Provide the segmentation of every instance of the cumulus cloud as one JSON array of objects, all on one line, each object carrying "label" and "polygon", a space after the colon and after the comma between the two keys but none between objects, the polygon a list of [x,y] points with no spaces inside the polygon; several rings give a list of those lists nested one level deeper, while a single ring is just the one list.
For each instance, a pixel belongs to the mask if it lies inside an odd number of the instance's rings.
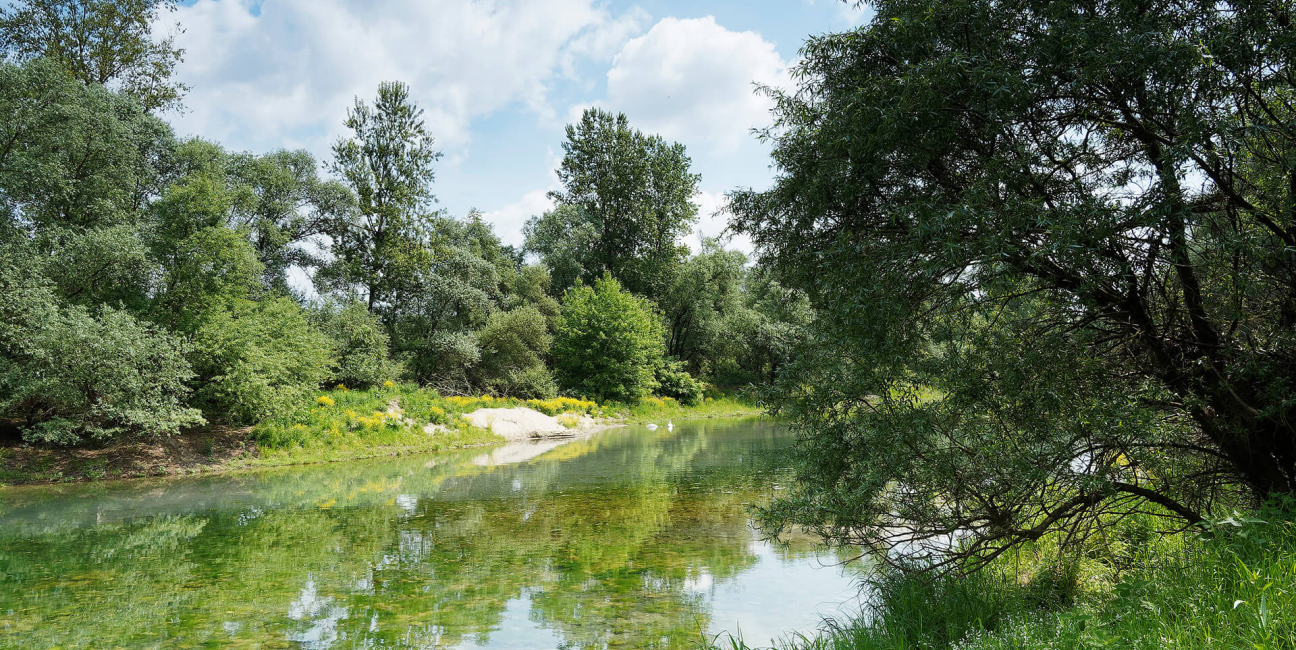
[{"label": "cumulus cloud", "polygon": [[540,215],[553,208],[553,201],[547,197],[547,190],[535,190],[525,194],[518,200],[497,210],[485,213],[482,219],[493,224],[496,232],[505,244],[520,246],[524,243],[522,230],[527,220],[534,216]]},{"label": "cumulus cloud", "polygon": [[188,52],[177,76],[193,87],[186,102],[191,109],[173,119],[179,131],[222,141],[235,148],[304,147],[321,154],[341,131],[341,120],[356,96],[371,100],[379,80],[400,80],[411,84],[413,96],[425,110],[425,122],[452,159],[467,147],[471,119],[516,103],[544,118],[554,116],[547,97],[555,76],[570,72],[576,59],[608,57],[628,39],[641,32],[647,16],[638,8],[617,15],[593,0],[500,0],[481,2],[454,0],[388,0],[377,10],[370,0],[278,0],[261,4],[255,16],[245,0],[200,0],[163,18],[180,21],[186,29],[177,40]]},{"label": "cumulus cloud", "polygon": [[698,19],[664,18],[643,35],[628,41],[615,57],[607,76],[607,102],[598,102],[611,109],[626,112],[635,126],[694,147],[708,147],[719,153],[731,153],[750,138],[750,128],[768,124],[771,100],[755,92],[754,83],[786,87],[789,62],[783,60],[773,44],[754,32],[733,32],[718,24],[712,16]]},{"label": "cumulus cloud", "polygon": [[687,243],[694,252],[698,252],[703,237],[720,237],[726,249],[739,250],[751,256],[753,248],[750,238],[745,235],[736,235],[726,232],[730,216],[726,210],[728,201],[724,194],[702,191],[692,200],[698,207],[699,222],[694,227],[693,235]]}]

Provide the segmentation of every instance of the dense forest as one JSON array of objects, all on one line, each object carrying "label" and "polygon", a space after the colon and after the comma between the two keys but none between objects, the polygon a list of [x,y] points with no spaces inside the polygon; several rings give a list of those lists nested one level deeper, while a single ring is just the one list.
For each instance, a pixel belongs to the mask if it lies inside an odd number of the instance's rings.
[{"label": "dense forest", "polygon": [[149,25],[174,2],[68,2],[40,0],[0,9],[0,115],[0,415],[32,443],[71,445],[119,437],[168,435],[205,422],[252,424],[310,403],[310,394],[323,386],[365,387],[407,379],[449,395],[480,394],[543,399],[562,394],[628,402],[656,393],[695,403],[705,382],[734,386],[769,383],[787,360],[793,338],[812,319],[807,300],[717,241],[705,241],[694,254],[681,244],[697,220],[697,176],[683,146],[631,128],[625,116],[592,109],[567,130],[554,209],[529,221],[523,248],[507,247],[480,214],[450,215],[436,208],[434,181],[439,153],[406,84],[380,83],[372,103],[360,98],[339,120],[347,129],[322,164],[306,151],[233,152],[200,137],[179,137],[156,113],[183,101],[185,86],[170,76],[183,54],[170,40],[154,41]]}]

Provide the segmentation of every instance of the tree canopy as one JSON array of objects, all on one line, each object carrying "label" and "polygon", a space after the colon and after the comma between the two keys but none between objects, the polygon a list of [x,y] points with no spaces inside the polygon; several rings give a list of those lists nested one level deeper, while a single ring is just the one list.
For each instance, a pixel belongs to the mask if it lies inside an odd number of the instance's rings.
[{"label": "tree canopy", "polygon": [[151,31],[161,12],[175,11],[177,0],[21,0],[0,9],[0,48],[8,58],[20,61],[42,58],[50,59],[83,83],[103,85],[114,84],[138,100],[149,111],[177,106],[188,87],[171,78],[175,68],[183,59],[184,51],[175,46],[174,33],[155,41]]},{"label": "tree canopy", "polygon": [[628,292],[609,273],[590,286],[578,284],[564,295],[562,317],[555,342],[556,375],[560,386],[586,396],[607,400],[633,401],[656,388],[655,370],[661,366],[664,353],[662,322],[651,303]]},{"label": "tree canopy", "polygon": [[614,115],[599,109],[587,109],[578,123],[567,126],[564,156],[557,173],[563,189],[549,194],[559,207],[527,224],[527,247],[543,256],[555,277],[566,281],[578,277],[589,284],[609,271],[633,292],[655,298],[669,283],[671,274],[688,252],[679,242],[697,220],[697,208],[690,200],[696,195],[700,176],[692,173],[685,146],[631,128],[625,114]]},{"label": "tree canopy", "polygon": [[1286,5],[1175,0],[1049,3],[1032,0],[878,1],[875,19],[858,30],[812,38],[804,48],[795,91],[768,90],[777,104],[769,137],[779,175],[771,190],[734,192],[735,228],[750,235],[780,280],[809,294],[819,311],[815,338],[800,353],[778,396],[803,427],[798,490],[763,513],[770,530],[799,523],[838,542],[855,543],[913,558],[940,551],[947,562],[988,557],[1056,530],[1083,537],[1103,520],[1147,508],[1185,523],[1199,521],[1220,499],[1296,493],[1296,401],[1292,395],[1296,306],[1296,109],[1292,70],[1296,40]]},{"label": "tree canopy", "polygon": [[433,138],[427,131],[421,116],[423,111],[410,99],[408,86],[400,82],[384,82],[379,86],[377,98],[372,108],[357,97],[354,107],[348,110],[345,125],[354,133],[350,139],[341,139],[333,146],[334,160],[329,167],[351,187],[358,201],[358,209],[349,220],[340,220],[331,232],[336,263],[325,276],[359,287],[370,309],[380,308],[403,274],[401,267],[420,264],[419,258],[428,240],[429,216],[426,211],[434,200],[430,186],[434,178],[433,163],[441,156],[433,147]]}]

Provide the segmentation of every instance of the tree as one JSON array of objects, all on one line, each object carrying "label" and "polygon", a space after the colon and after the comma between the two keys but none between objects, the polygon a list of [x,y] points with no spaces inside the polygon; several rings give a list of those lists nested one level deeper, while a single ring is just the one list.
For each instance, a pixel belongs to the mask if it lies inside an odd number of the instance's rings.
[{"label": "tree", "polygon": [[799,523],[835,542],[857,543],[904,558],[934,554],[934,564],[995,557],[1017,544],[1060,530],[1080,537],[1125,514],[1147,508],[1190,525],[1226,499],[1296,493],[1296,364],[1296,256],[1296,142],[1290,10],[1272,5],[1174,0],[1105,3],[879,1],[875,20],[861,30],[810,39],[796,72],[797,92],[769,91],[777,103],[769,136],[780,175],[771,190],[734,192],[735,228],[750,235],[781,281],[807,292],[818,310],[816,336],[785,372],[779,395],[804,432],[797,491],[763,513],[768,530]]},{"label": "tree", "polygon": [[564,294],[561,321],[553,348],[556,374],[560,387],[569,392],[605,400],[631,401],[649,393],[657,386],[653,374],[663,364],[664,332],[659,315],[651,303],[624,290],[609,273],[590,286],[578,284]]},{"label": "tree", "polygon": [[556,210],[527,223],[528,247],[544,256],[555,277],[565,279],[578,266],[581,279],[590,283],[609,271],[633,292],[654,297],[668,285],[670,274],[688,252],[679,242],[696,221],[697,208],[690,200],[696,195],[700,176],[689,172],[690,161],[683,146],[630,128],[625,114],[614,115],[599,109],[586,109],[579,123],[567,126],[563,160],[557,172],[564,189],[549,193],[558,205],[578,210]]},{"label": "tree", "polygon": [[716,239],[703,240],[702,250],[681,265],[668,289],[660,300],[667,331],[667,354],[686,363],[696,373],[701,373],[704,365],[711,366],[719,350],[728,347],[730,334],[724,326],[736,312],[744,309],[742,288],[745,275],[746,256],[741,252],[724,250]]},{"label": "tree", "polygon": [[204,423],[198,411],[185,405],[189,392],[186,382],[194,375],[184,356],[189,349],[185,341],[161,329],[139,321],[126,312],[107,307],[91,311],[83,307],[60,308],[51,283],[11,249],[0,260],[0,418],[19,420],[26,441],[67,445],[93,440],[100,441],[129,434],[168,435],[177,433],[182,427]]},{"label": "tree", "polygon": [[339,221],[331,232],[335,262],[322,280],[359,285],[370,311],[380,309],[392,290],[404,277],[402,270],[418,266],[419,256],[426,251],[431,218],[425,212],[434,200],[429,188],[434,179],[433,164],[441,155],[433,149],[433,139],[424,126],[421,109],[410,99],[408,85],[398,82],[382,82],[379,87],[377,99],[371,108],[357,97],[354,107],[347,112],[346,127],[354,133],[350,139],[339,140],[333,147],[334,161],[330,166],[356,193],[359,208],[352,218]]},{"label": "tree", "polygon": [[492,314],[485,325],[476,335],[481,354],[481,362],[471,370],[478,385],[496,394],[518,397],[543,399],[551,397],[557,392],[544,360],[552,344],[545,317],[536,307],[528,305],[511,311],[498,311]]},{"label": "tree", "polygon": [[333,374],[332,346],[329,339],[312,326],[301,308],[289,299],[280,297],[258,301],[235,299],[208,311],[193,335],[194,347],[190,355],[197,378],[196,402],[209,414],[220,416],[234,424],[251,424],[280,415],[298,407]]},{"label": "tree", "polygon": [[599,265],[594,261],[598,253],[599,233],[594,223],[587,217],[582,209],[576,206],[558,205],[553,209],[528,220],[524,227],[525,249],[538,255],[545,267],[551,280],[551,289],[556,297],[579,281],[593,280],[587,276],[587,267],[594,268]]},{"label": "tree", "polygon": [[418,381],[434,384],[446,392],[460,392],[474,389],[468,370],[482,359],[475,333],[500,305],[499,242],[489,228],[448,218],[429,219],[429,245],[403,257],[403,266],[393,266],[401,279],[400,284],[394,284],[384,312],[391,333],[394,353]]},{"label": "tree", "polygon": [[156,42],[150,33],[161,11],[175,11],[177,0],[20,0],[11,6],[0,8],[0,48],[8,58],[21,62],[44,57],[56,63],[82,83],[105,86],[115,82],[122,90],[138,99],[147,112],[177,106],[188,87],[171,79],[175,66],[183,60],[184,50],[176,47],[174,34]]},{"label": "tree", "polygon": [[381,384],[385,381],[397,379],[402,373],[400,366],[389,359],[389,337],[375,315],[371,313],[360,303],[351,303],[344,306],[329,304],[322,305],[311,314],[315,327],[331,339],[333,346],[332,354],[336,362],[336,369],[329,381],[334,384],[342,384],[350,388],[365,388]]},{"label": "tree", "polygon": [[165,181],[161,161],[175,147],[170,128],[158,119],[144,114],[136,103],[118,93],[78,83],[49,61],[40,60],[18,65],[0,63],[0,122],[0,209],[27,229],[69,231],[124,224],[134,225],[139,211],[151,194],[158,192]]},{"label": "tree", "polygon": [[289,292],[287,276],[290,268],[316,268],[324,263],[314,251],[314,238],[353,215],[355,208],[354,194],[342,183],[319,179],[315,157],[305,151],[279,150],[265,155],[235,154],[228,160],[228,173],[240,196],[233,208],[232,226],[246,229],[251,243],[264,269],[263,281],[266,286],[281,293]]}]

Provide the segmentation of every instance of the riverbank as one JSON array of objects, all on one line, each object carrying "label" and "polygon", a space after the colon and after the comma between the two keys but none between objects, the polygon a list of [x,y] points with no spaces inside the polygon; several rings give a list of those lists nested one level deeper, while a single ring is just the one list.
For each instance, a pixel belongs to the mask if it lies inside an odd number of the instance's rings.
[{"label": "riverbank", "polygon": [[[1269,508],[1253,516],[1235,515],[1211,525],[1207,531],[1165,535],[1158,529],[1165,524],[1146,517],[1132,519],[1065,555],[1049,540],[996,560],[990,568],[975,575],[937,579],[883,575],[875,579],[872,616],[853,621],[828,621],[820,635],[786,640],[777,647],[799,650],[933,650],[949,648],[964,650],[1030,650],[1114,647],[1158,649],[1235,648],[1296,648],[1296,509]],[[713,648],[731,650],[766,646],[723,637],[712,640]]]},{"label": "riverbank", "polygon": [[[474,421],[466,416],[479,410],[528,408],[567,424],[572,433],[588,433],[612,426],[705,418],[759,416],[760,408],[729,394],[714,393],[697,405],[686,406],[668,398],[647,397],[634,404],[602,404],[580,399],[529,400],[503,399],[490,396],[444,396],[407,384],[389,384],[366,390],[348,390],[344,386],[314,394],[312,402],[278,418],[249,427],[209,426],[188,430],[174,437],[115,441],[97,448],[65,448],[34,446],[13,440],[0,444],[0,486],[210,473],[247,468],[332,462],[427,453],[502,443],[506,437],[489,430],[490,419]],[[560,430],[537,431],[537,438],[567,435]]]}]

